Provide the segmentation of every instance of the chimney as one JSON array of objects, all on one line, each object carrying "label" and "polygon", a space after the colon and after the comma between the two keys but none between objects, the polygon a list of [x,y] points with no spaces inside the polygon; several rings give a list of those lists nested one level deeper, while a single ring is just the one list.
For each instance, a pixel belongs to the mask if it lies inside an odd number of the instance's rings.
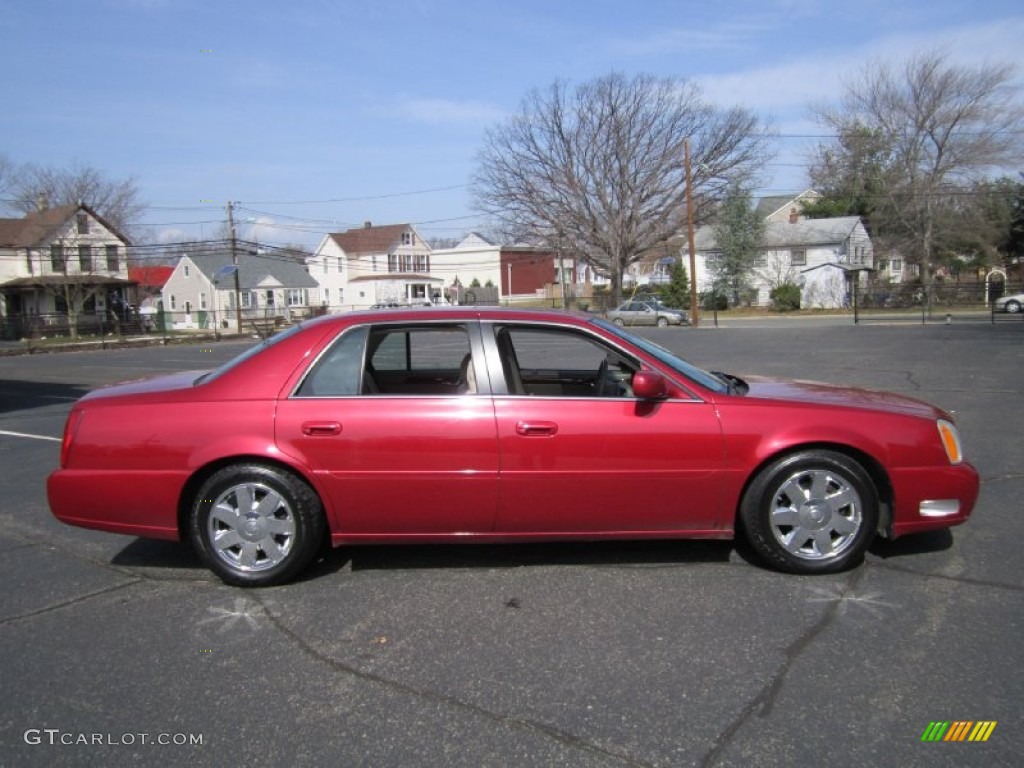
[{"label": "chimney", "polygon": [[796,207],[792,207],[789,216],[789,223],[794,224],[799,221],[799,215]]},{"label": "chimney", "polygon": [[48,206],[48,198],[46,194],[41,192],[37,197],[36,202],[36,207],[37,211],[41,212],[47,210]]},{"label": "chimney", "polygon": [[364,222],[364,228],[367,229],[372,228],[372,222],[368,220]]}]

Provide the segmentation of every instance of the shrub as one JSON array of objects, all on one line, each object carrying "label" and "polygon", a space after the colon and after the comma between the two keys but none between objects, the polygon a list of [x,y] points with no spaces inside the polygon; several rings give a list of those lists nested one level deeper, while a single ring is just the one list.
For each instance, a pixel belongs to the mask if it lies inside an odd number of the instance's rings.
[{"label": "shrub", "polygon": [[772,306],[775,311],[783,312],[799,310],[801,302],[801,290],[799,286],[791,283],[785,283],[772,289],[770,293],[770,298],[772,302]]}]

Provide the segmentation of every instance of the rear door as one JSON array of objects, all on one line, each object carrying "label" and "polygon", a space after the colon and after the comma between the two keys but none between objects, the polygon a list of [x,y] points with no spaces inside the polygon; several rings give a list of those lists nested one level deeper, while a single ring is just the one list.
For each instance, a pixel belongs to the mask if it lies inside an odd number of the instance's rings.
[{"label": "rear door", "polygon": [[[350,538],[488,532],[493,529],[497,497],[498,457],[495,419],[480,347],[478,324],[474,322],[425,322],[369,325],[350,328],[324,350],[293,394],[279,402],[276,429],[278,447],[311,468],[335,518],[335,530]],[[466,379],[474,378],[471,390]]]}]

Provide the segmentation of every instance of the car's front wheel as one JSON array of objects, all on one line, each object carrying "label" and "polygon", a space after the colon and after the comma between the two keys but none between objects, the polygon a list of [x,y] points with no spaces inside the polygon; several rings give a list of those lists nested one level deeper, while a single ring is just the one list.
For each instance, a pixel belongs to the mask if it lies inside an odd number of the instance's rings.
[{"label": "car's front wheel", "polygon": [[1022,311],[1022,306],[1020,302],[1015,300],[1011,300],[1006,303],[1005,308],[1006,312],[1011,313],[1018,313]]},{"label": "car's front wheel", "polygon": [[656,322],[658,327],[665,327],[670,323],[666,317],[659,317]]},{"label": "car's front wheel", "polygon": [[192,503],[190,521],[190,537],[195,548],[206,564],[227,584],[251,587],[281,584],[293,578],[313,561],[323,540],[324,530],[324,514],[319,498],[310,486],[293,474],[273,466],[258,464],[226,466],[211,475],[202,485]]},{"label": "car's front wheel", "polygon": [[740,511],[741,522],[749,542],[762,559],[779,570],[796,573],[818,574],[842,571],[860,562],[875,533],[878,519],[878,494],[870,477],[860,464],[844,454],[823,450],[809,450],[781,458],[763,469],[753,480],[743,498]]}]

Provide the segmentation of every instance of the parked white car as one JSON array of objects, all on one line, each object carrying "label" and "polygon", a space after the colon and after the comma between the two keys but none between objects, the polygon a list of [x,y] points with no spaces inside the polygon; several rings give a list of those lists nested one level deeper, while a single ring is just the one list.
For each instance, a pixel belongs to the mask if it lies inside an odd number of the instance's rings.
[{"label": "parked white car", "polygon": [[625,302],[615,309],[607,311],[607,318],[619,326],[632,326],[649,325],[662,327],[670,325],[688,325],[689,323],[684,311],[667,307],[657,299],[649,300],[634,300]]},{"label": "parked white car", "polygon": [[995,311],[1011,313],[1020,313],[1024,307],[1024,293],[1018,293],[1001,297],[995,301]]}]

